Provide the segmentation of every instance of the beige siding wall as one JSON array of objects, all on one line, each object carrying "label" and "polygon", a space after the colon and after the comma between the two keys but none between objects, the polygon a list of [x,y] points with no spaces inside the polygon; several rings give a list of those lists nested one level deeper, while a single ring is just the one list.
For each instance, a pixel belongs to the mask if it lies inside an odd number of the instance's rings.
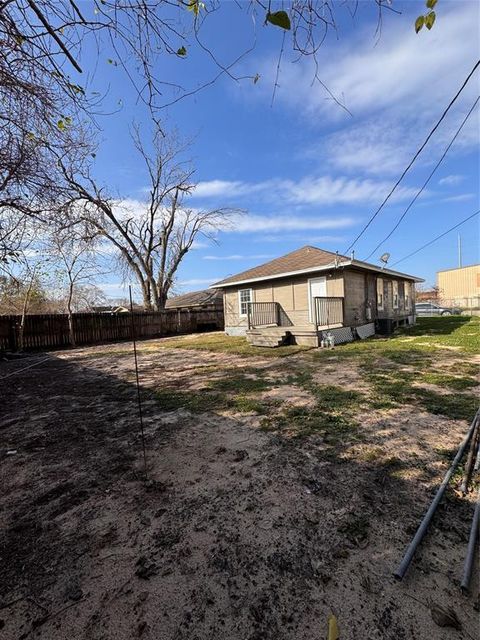
[{"label": "beige siding wall", "polygon": [[[238,290],[246,288],[252,288],[252,302],[278,302],[281,308],[281,321],[284,326],[303,325],[310,324],[309,315],[308,290],[308,276],[300,276],[299,277],[274,280],[268,283],[254,283],[233,288],[226,289],[224,293],[225,325],[227,332],[234,333],[243,333],[247,326],[247,318],[239,316]],[[343,296],[343,274],[327,275],[327,296]]]},{"label": "beige siding wall", "polygon": [[348,326],[357,326],[366,322],[365,312],[366,294],[366,273],[346,269],[344,277],[345,304],[344,305],[344,324]]},{"label": "beige siding wall", "polygon": [[437,282],[441,299],[456,304],[462,304],[461,300],[465,298],[475,298],[480,296],[480,265],[474,265],[466,267],[437,272]]},{"label": "beige siding wall", "polygon": [[[326,275],[326,296],[344,297],[344,325],[349,326],[356,326],[377,318],[394,318],[410,314],[414,304],[414,288],[410,282],[397,279],[398,287],[398,309],[393,309],[393,278],[382,277],[384,290],[384,309],[376,311],[376,274],[347,269]],[[225,325],[227,333],[236,334],[244,333],[247,327],[247,318],[239,315],[239,297],[238,293],[240,289],[252,288],[252,302],[278,302],[281,308],[281,325],[286,326],[304,326],[310,324],[308,294],[309,289],[308,282],[309,278],[324,275],[320,273],[269,281],[225,289],[224,294]],[[406,291],[410,295],[410,308],[406,309],[404,303]],[[367,305],[371,311],[370,317],[367,316]]]},{"label": "beige siding wall", "polygon": [[[377,317],[381,319],[389,318],[393,319],[410,315],[413,313],[415,301],[415,291],[413,282],[384,276],[377,276],[377,281],[380,277],[383,282],[383,309],[377,309]],[[397,282],[398,293],[397,306],[394,302],[394,282]],[[408,301],[406,298],[408,295]]]}]

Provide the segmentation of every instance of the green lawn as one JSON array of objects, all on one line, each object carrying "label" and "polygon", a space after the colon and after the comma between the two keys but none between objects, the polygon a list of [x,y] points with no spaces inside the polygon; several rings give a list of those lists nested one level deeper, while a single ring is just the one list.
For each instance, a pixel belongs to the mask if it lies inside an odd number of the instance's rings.
[{"label": "green lawn", "polygon": [[291,345],[274,348],[262,347],[256,347],[249,344],[244,337],[238,337],[228,336],[222,333],[216,333],[212,334],[205,334],[199,335],[194,338],[190,337],[181,337],[166,340],[158,345],[163,348],[168,348],[193,349],[197,350],[218,352],[238,355],[247,357],[252,356],[282,357],[309,350],[310,347]]},{"label": "green lawn", "polygon": [[[229,337],[219,333],[175,338],[155,343],[154,348],[195,349],[247,356],[266,356],[280,359],[287,355],[298,354],[287,371],[282,364],[278,370],[286,374],[276,381],[277,385],[292,385],[310,392],[314,404],[303,407],[277,407],[266,397],[259,399],[259,392],[268,390],[273,382],[265,378],[265,373],[252,367],[246,368],[241,372],[225,369],[221,378],[207,382],[202,391],[164,390],[160,399],[171,408],[183,406],[195,412],[226,409],[263,414],[262,426],[266,430],[298,436],[306,436],[313,433],[323,433],[327,441],[333,444],[346,438],[359,438],[355,416],[357,411],[368,409],[384,411],[406,405],[412,405],[429,412],[457,419],[470,420],[478,405],[478,398],[470,391],[477,383],[478,366],[471,360],[471,356],[479,351],[480,318],[452,317],[442,318],[421,318],[415,327],[403,329],[390,337],[376,337],[339,346],[332,351],[291,346],[270,349],[253,347],[243,337]],[[345,390],[339,387],[314,382],[313,377],[321,360],[337,366],[357,369],[368,389],[361,392]],[[457,358],[463,354],[464,360]]]},{"label": "green lawn", "polygon": [[[452,347],[468,353],[480,353],[480,317],[450,316],[435,318],[419,318],[416,326],[398,331],[395,335],[387,338],[377,337],[340,346],[335,350],[336,355],[349,357],[358,354],[385,355],[394,359],[396,353],[398,362],[402,357],[401,352],[408,352],[415,357],[424,357],[424,353],[432,350]],[[224,334],[215,333],[171,339],[161,342],[159,346],[165,348],[193,349],[235,354],[242,356],[257,356],[282,357],[304,351],[309,351],[310,347],[288,346],[273,348],[256,347],[249,345],[244,337],[231,337]],[[322,357],[332,352],[315,350],[315,356]],[[405,355],[410,361],[410,356]]]}]

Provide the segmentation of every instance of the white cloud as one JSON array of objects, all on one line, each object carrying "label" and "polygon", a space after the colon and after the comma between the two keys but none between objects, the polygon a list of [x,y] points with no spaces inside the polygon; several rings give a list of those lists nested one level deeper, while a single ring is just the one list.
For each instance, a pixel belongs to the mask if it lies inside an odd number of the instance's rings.
[{"label": "white cloud", "polygon": [[350,227],[356,224],[358,220],[351,217],[331,217],[327,218],[319,217],[308,217],[295,215],[287,216],[265,216],[252,214],[252,215],[239,216],[231,222],[231,227],[225,231],[244,233],[242,232],[265,232],[293,231],[312,230],[335,229]]},{"label": "white cloud", "polygon": [[199,198],[216,197],[228,195],[230,196],[243,195],[245,191],[245,184],[239,181],[215,180],[201,182],[195,187],[194,196]]},{"label": "white cloud", "polygon": [[289,233],[288,238],[286,238],[285,234],[280,235],[272,234],[259,236],[254,239],[254,242],[259,243],[267,242],[269,243],[284,242],[287,240],[292,243],[306,243],[310,244],[335,243],[343,243],[347,241],[347,236],[319,235],[302,235]]},{"label": "white cloud", "polygon": [[443,199],[442,201],[445,202],[460,202],[470,200],[474,198],[478,197],[478,194],[472,193],[463,193],[465,194],[460,194],[453,196],[448,197]]},{"label": "white cloud", "polygon": [[123,283],[116,282],[112,283],[108,282],[99,282],[94,284],[102,289],[107,296],[112,297],[124,297],[128,295],[128,285]]},{"label": "white cloud", "polygon": [[465,177],[465,176],[461,175],[457,175],[453,174],[455,175],[449,175],[442,178],[438,181],[438,184],[441,185],[451,186],[455,186],[459,184],[464,181]]},{"label": "white cloud", "polygon": [[188,286],[204,285],[208,285],[212,284],[217,281],[221,280],[221,277],[213,277],[211,278],[198,278],[183,280],[178,281],[177,285],[181,287]]},{"label": "white cloud", "polygon": [[[382,200],[391,187],[390,182],[367,179],[354,179],[342,176],[338,177],[324,176],[307,176],[297,181],[289,179],[276,178],[264,181],[254,182],[246,182],[218,180],[213,180],[199,184],[200,192],[205,197],[209,194],[215,193],[215,197],[230,198],[254,195],[256,204],[260,201],[276,204],[311,205],[352,204],[373,203]],[[394,200],[399,200],[412,196],[416,190],[408,187],[401,187],[395,192]],[[214,189],[210,189],[208,185],[214,185]]]},{"label": "white cloud", "polygon": [[[331,55],[326,65],[320,71],[322,80],[336,96],[344,96],[346,105],[355,117],[376,112],[383,116],[391,109],[396,110],[400,104],[403,111],[418,114],[418,106],[436,114],[440,105],[446,104],[461,83],[462,75],[469,71],[467,61],[472,59],[472,50],[478,50],[478,3],[474,2],[445,3],[433,29],[416,35],[410,21],[412,16],[408,14],[384,22],[382,36],[377,43],[371,36],[371,26],[340,39],[337,45],[326,44]],[[330,99],[326,99],[325,89],[318,82],[312,85],[313,63],[300,64],[296,62],[289,65],[284,63],[281,70],[280,87],[277,91],[277,98],[296,108],[306,110],[320,121],[322,115],[335,119],[351,119]],[[264,65],[264,78],[272,79],[276,68],[268,59]]]},{"label": "white cloud", "polygon": [[233,254],[225,256],[215,255],[209,255],[203,256],[203,260],[220,261],[250,260],[269,259],[275,257],[270,254],[245,255],[237,254]]},{"label": "white cloud", "polygon": [[[412,27],[415,16],[407,11],[401,16],[394,16],[384,21],[382,35],[377,44],[370,30],[360,29],[340,38],[338,43],[327,42],[319,54],[328,55],[328,63],[320,68],[320,78],[335,95],[343,97],[346,105],[353,113],[353,119],[329,98],[321,84],[312,83],[314,72],[311,62],[282,63],[279,88],[275,100],[302,114],[309,127],[320,129],[334,124],[342,127],[308,147],[303,154],[318,160],[322,167],[329,166],[341,171],[371,175],[394,175],[403,169],[460,86],[472,66],[472,51],[478,51],[479,2],[450,2],[443,5],[433,29],[416,34]],[[432,164],[446,146],[474,100],[478,81],[478,77],[473,77],[416,164]],[[469,119],[451,150],[449,156],[472,150],[478,143],[478,111]],[[276,64],[271,59],[263,61],[264,97],[270,99]]]}]

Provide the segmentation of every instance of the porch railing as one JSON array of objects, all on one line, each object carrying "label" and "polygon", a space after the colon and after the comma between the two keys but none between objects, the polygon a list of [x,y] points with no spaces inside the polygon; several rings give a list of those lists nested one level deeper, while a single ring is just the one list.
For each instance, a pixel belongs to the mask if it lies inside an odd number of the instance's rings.
[{"label": "porch railing", "polygon": [[279,321],[280,307],[278,302],[250,302],[247,306],[247,321],[248,329],[265,326],[279,326]]},{"label": "porch railing", "polygon": [[337,324],[343,324],[344,318],[344,297],[314,297],[314,317],[313,319],[316,326],[321,325],[321,326]]}]

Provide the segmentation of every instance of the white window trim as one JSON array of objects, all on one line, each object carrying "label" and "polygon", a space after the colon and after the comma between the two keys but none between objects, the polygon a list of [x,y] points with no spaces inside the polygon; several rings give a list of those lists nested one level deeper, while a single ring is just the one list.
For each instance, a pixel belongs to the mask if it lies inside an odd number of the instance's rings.
[{"label": "white window trim", "polygon": [[398,309],[399,307],[399,294],[398,281],[393,280],[395,281],[392,281],[392,303],[393,309]]},{"label": "white window trim", "polygon": [[253,302],[253,289],[251,288],[246,288],[244,289],[239,289],[238,292],[239,315],[239,317],[247,317],[248,313],[244,313],[244,315],[241,311],[242,307],[241,292],[245,291],[249,291],[250,293],[250,299],[247,303],[247,304]]},{"label": "white window trim", "polygon": [[[384,310],[384,282],[383,278],[377,278],[376,290],[377,306],[377,310],[382,311]],[[381,298],[381,302],[379,303],[379,292],[380,294]],[[379,286],[381,282],[381,286],[380,293],[379,290]]]}]

